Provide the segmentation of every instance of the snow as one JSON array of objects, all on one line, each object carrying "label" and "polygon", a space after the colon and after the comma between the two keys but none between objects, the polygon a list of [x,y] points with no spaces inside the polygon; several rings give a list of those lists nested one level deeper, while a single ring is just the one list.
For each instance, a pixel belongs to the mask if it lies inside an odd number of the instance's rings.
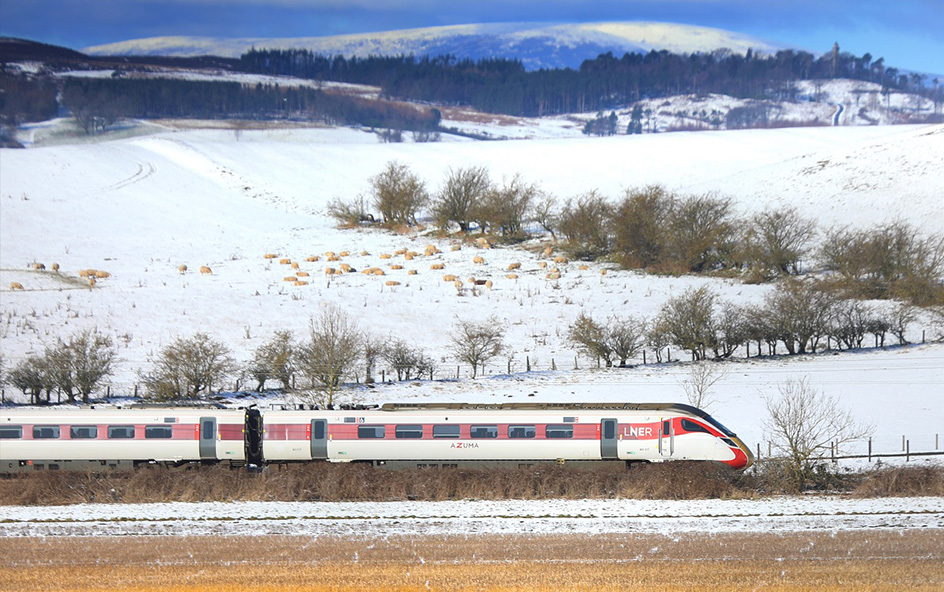
[{"label": "snow", "polygon": [[[567,326],[583,311],[601,320],[612,314],[653,316],[668,297],[705,284],[737,303],[758,302],[770,288],[717,278],[652,276],[618,269],[609,263],[567,264],[559,282],[545,280],[539,240],[519,247],[482,250],[438,235],[338,229],[325,214],[327,202],[368,193],[368,179],[393,159],[405,163],[436,190],[450,167],[485,165],[497,182],[517,174],[563,200],[594,189],[615,200],[626,189],[657,182],[684,193],[714,191],[732,198],[743,214],[772,205],[791,204],[826,228],[837,223],[866,227],[897,218],[930,233],[944,232],[944,126],[849,127],[685,133],[589,138],[553,137],[557,124],[529,123],[546,140],[380,144],[371,133],[348,129],[268,129],[235,131],[197,122],[165,122],[87,141],[66,131],[62,120],[25,130],[34,141],[27,150],[0,150],[0,342],[6,367],[81,329],[94,327],[115,338],[121,359],[111,385],[113,394],[130,395],[153,354],[176,337],[205,331],[227,343],[241,363],[277,329],[293,329],[299,336],[324,305],[335,304],[376,335],[406,338],[437,360],[436,379],[353,388],[344,395],[359,402],[683,401],[689,365],[681,362],[616,369],[595,369],[565,341]],[[937,498],[875,500],[807,497],[766,500],[481,502],[361,504],[224,504],[88,505],[37,509],[1,507],[0,535],[291,533],[315,536],[396,533],[434,533],[773,531],[860,528],[941,528],[944,500]],[[711,393],[709,412],[766,455],[764,397],[774,396],[784,380],[804,378],[874,427],[873,452],[899,452],[904,438],[912,451],[940,451],[944,411],[938,396],[944,386],[944,344],[931,343],[839,354],[745,359],[741,350]],[[508,355],[490,365],[485,376],[471,381],[448,352],[450,329],[458,319],[483,321],[493,316],[507,328]],[[354,273],[326,281],[323,262],[304,263],[305,257],[350,250],[344,261],[359,269],[377,265],[388,270],[384,279]],[[291,258],[311,273],[311,286],[284,283],[288,268],[263,258],[266,252]],[[378,256],[405,247],[422,253],[428,242],[444,251],[437,256],[391,260],[406,267],[397,272]],[[460,294],[441,274],[494,279],[494,289]],[[923,316],[908,335],[913,342],[940,337],[939,331]],[[90,289],[78,276],[78,269],[105,269],[113,275]],[[286,397],[229,396],[230,405],[279,403]],[[60,273],[32,271],[33,262],[60,264]],[[504,278],[511,262],[521,262],[518,281]],[[846,452],[866,452],[868,443],[860,440]],[[213,267],[212,277],[195,273],[200,264]],[[473,265],[474,255],[484,256],[487,265]],[[431,263],[444,263],[444,272],[431,271]],[[7,387],[6,400],[23,400]],[[26,291],[6,289],[16,280]],[[941,462],[933,456],[909,463]]]},{"label": "snow", "polygon": [[528,535],[633,533],[650,534],[757,532],[769,533],[890,529],[944,528],[944,498],[905,498],[859,499],[826,496],[822,497],[781,497],[753,500],[526,500],[488,501],[312,503],[294,502],[175,503],[143,504],[82,504],[69,506],[27,507],[0,506],[4,519],[0,525],[0,536],[235,536],[289,535],[293,536],[367,538],[401,535]]}]

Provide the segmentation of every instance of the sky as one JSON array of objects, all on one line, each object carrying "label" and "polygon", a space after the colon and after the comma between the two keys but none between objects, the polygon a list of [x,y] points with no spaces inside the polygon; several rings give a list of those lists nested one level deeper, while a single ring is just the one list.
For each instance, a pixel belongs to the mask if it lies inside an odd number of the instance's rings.
[{"label": "sky", "polygon": [[828,51],[836,41],[842,50],[859,56],[869,51],[874,58],[884,57],[886,64],[905,70],[944,75],[944,0],[709,0],[441,0],[0,0],[0,36],[21,37],[77,49],[136,38],[177,35],[223,37],[300,37],[360,33],[409,28],[492,22],[541,22],[658,21],[722,28],[819,54]]}]

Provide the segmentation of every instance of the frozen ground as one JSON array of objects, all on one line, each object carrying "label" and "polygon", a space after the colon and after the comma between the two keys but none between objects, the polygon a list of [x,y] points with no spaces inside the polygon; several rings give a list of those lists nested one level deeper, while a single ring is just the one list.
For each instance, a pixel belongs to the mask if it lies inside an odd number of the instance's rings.
[{"label": "frozen ground", "polygon": [[[615,200],[625,189],[658,182],[681,192],[714,192],[731,197],[742,214],[785,203],[817,221],[820,230],[844,223],[861,228],[900,218],[931,234],[944,232],[944,126],[851,127],[687,133],[527,141],[379,144],[371,134],[349,129],[253,130],[188,129],[179,122],[123,139],[0,151],[0,343],[6,368],[83,328],[95,328],[115,338],[121,358],[110,386],[113,395],[131,394],[154,353],[176,338],[203,331],[227,343],[241,364],[278,329],[291,329],[300,337],[325,304],[335,304],[376,335],[405,337],[437,361],[436,380],[353,389],[346,396],[367,403],[401,400],[446,401],[685,401],[686,364],[651,365],[621,370],[595,370],[566,342],[567,327],[582,311],[602,320],[613,314],[652,317],[667,299],[692,286],[710,285],[725,299],[740,303],[759,302],[769,288],[715,278],[650,276],[597,263],[564,265],[560,281],[547,281],[541,239],[517,248],[484,250],[435,235],[337,229],[324,212],[331,198],[351,200],[369,190],[368,180],[393,159],[405,163],[436,191],[450,167],[485,165],[498,183],[517,174],[564,200],[594,189]],[[714,390],[709,410],[753,447],[765,448],[763,396],[776,395],[777,386],[789,378],[808,378],[812,387],[836,397],[863,423],[875,425],[875,452],[898,452],[906,439],[914,451],[941,450],[944,420],[944,345],[931,344],[836,355],[748,360],[739,352]],[[472,381],[449,353],[449,333],[457,320],[483,321],[493,316],[507,328],[508,353],[488,367],[488,376]],[[350,251],[342,260],[357,269],[379,266],[387,273],[381,278],[354,273],[325,279],[326,251]],[[305,287],[282,281],[297,272],[263,257],[266,252],[293,259],[308,276]],[[442,274],[494,280],[493,290],[458,290]],[[937,339],[940,331],[924,316],[911,327],[910,340]],[[443,251],[431,257],[380,259],[404,247],[422,253],[429,242]],[[88,267],[110,272],[92,289],[77,274]],[[522,263],[516,280],[504,277],[511,262]],[[7,387],[5,397],[21,401],[21,394]],[[212,276],[196,272],[201,265],[212,266]],[[866,443],[859,441],[851,452],[865,452]],[[12,281],[22,283],[24,291],[8,289]],[[47,271],[33,271],[33,263],[45,263]],[[485,266],[472,263],[475,254],[485,258]],[[52,122],[47,134],[64,124]]]},{"label": "frozen ground", "polygon": [[399,535],[594,534],[628,533],[649,534],[752,532],[761,533],[887,529],[944,529],[944,498],[853,499],[837,497],[784,497],[758,500],[600,500],[490,501],[351,503],[293,503],[271,502],[136,504],[89,504],[40,508],[0,506],[0,536],[124,536],[128,535],[197,536],[283,535],[320,537],[327,536],[370,538]]}]

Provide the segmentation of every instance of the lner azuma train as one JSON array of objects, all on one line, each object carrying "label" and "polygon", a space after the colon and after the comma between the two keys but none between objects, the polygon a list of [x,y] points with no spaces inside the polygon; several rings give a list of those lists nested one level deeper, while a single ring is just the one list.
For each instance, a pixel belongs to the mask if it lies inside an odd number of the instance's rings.
[{"label": "lner azuma train", "polygon": [[227,409],[206,407],[44,408],[11,408],[0,410],[0,474],[34,470],[78,470],[123,469],[145,464],[178,465],[226,463],[233,467],[298,462],[367,462],[387,468],[517,466],[553,462],[574,466],[679,460],[715,461],[743,470],[754,462],[749,448],[732,432],[701,409],[682,404],[636,403],[588,403],[430,404],[390,403],[379,406],[359,406],[336,409]]}]

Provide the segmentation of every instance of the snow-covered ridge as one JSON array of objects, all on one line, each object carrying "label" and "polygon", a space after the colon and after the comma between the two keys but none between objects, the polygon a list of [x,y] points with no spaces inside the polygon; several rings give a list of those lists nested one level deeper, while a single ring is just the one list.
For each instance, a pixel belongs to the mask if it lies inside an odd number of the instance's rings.
[{"label": "snow-covered ridge", "polygon": [[173,36],[139,39],[85,48],[84,52],[93,55],[160,55],[183,56],[214,55],[225,57],[237,57],[252,48],[308,49],[318,53],[364,57],[370,55],[436,55],[448,53],[461,58],[501,57],[518,58],[529,68],[554,67],[576,67],[583,61],[609,51],[619,55],[626,52],[647,52],[654,49],[681,53],[706,52],[724,48],[744,54],[748,49],[764,52],[784,47],[771,42],[739,33],[713,28],[657,22],[604,22],[573,24],[520,23],[475,24],[320,37],[292,38],[222,38]]}]

